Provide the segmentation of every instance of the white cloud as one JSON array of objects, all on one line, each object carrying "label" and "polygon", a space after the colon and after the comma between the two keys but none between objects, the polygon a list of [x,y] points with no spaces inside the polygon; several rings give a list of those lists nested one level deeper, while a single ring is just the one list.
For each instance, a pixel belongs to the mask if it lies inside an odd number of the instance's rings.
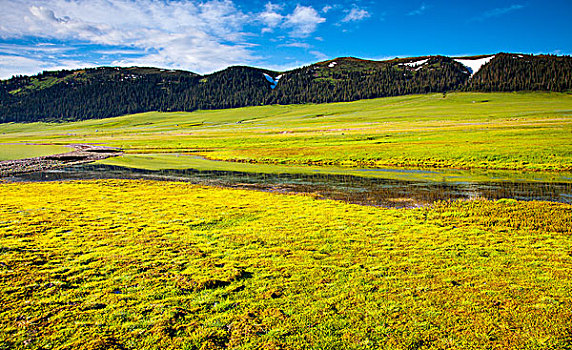
[{"label": "white cloud", "polygon": [[306,37],[313,33],[317,29],[317,25],[326,21],[326,19],[320,16],[316,10],[310,6],[305,6],[297,5],[291,14],[284,15],[279,12],[283,10],[282,6],[268,2],[265,6],[265,10],[258,15],[258,20],[263,23],[262,33],[273,32],[275,28],[280,27],[288,30],[291,37],[300,38]]},{"label": "white cloud", "polygon": [[286,16],[286,19],[283,26],[291,29],[290,36],[303,38],[308,36],[316,30],[318,24],[322,23],[326,21],[326,19],[320,16],[316,10],[313,7],[297,5],[292,14]]},{"label": "white cloud", "polygon": [[60,60],[57,62],[52,62],[15,55],[6,55],[0,54],[0,79],[6,79],[11,77],[14,75],[32,75],[45,70],[52,70],[73,69],[84,68],[87,66],[93,66],[93,63],[89,63],[72,60]]},{"label": "white cloud", "polygon": [[421,15],[422,14],[428,9],[428,7],[424,2],[420,7],[408,13],[409,16]]},{"label": "white cloud", "polygon": [[342,22],[346,22],[344,23],[355,21],[360,21],[371,16],[371,14],[367,11],[363,9],[356,8],[354,7],[342,20]]},{"label": "white cloud", "polygon": [[189,42],[188,38],[182,37],[180,39],[168,37],[164,46],[160,44],[161,40],[158,37],[158,41],[161,48],[157,52],[145,55],[141,57],[125,58],[112,62],[112,65],[127,66],[147,66],[182,69],[188,69],[194,67],[190,70],[201,72],[210,72],[216,70],[222,69],[228,66],[242,62],[255,60],[247,45],[226,45],[213,40],[197,39],[193,39]]},{"label": "white cloud", "polygon": [[244,42],[245,34],[242,29],[250,21],[250,15],[242,13],[230,0],[213,0],[202,2],[187,0],[168,2],[149,0],[45,0],[40,3],[30,0],[14,0],[3,4],[3,10],[0,14],[0,37],[7,39],[31,37],[47,40],[64,41],[71,41],[108,46],[114,49],[133,49],[145,53],[142,57],[121,59],[117,63],[126,64],[148,63],[163,66],[171,65],[200,72],[205,72],[223,68],[229,65],[248,62],[255,59],[250,45]]},{"label": "white cloud", "polygon": [[94,51],[95,53],[103,55],[109,55],[113,56],[122,55],[141,55],[145,54],[145,50],[127,49],[111,49],[107,50],[100,50]]},{"label": "white cloud", "polygon": [[333,9],[333,6],[329,5],[327,5],[323,7],[322,10],[323,13],[327,13],[328,12],[332,9]]},{"label": "white cloud", "polygon": [[321,61],[324,60],[325,60],[329,57],[327,55],[319,51],[310,51],[310,54],[314,55],[315,58]]},{"label": "white cloud", "polygon": [[[142,65],[191,70],[200,73],[207,73],[237,64],[249,64],[266,59],[255,54],[253,35],[245,30],[258,27],[263,33],[267,31],[279,31],[276,40],[283,41],[287,38],[305,38],[314,32],[319,24],[326,21],[313,7],[298,5],[289,13],[280,5],[269,2],[259,11],[245,13],[231,0],[180,0],[174,1],[146,0],[12,0],[3,2],[0,14],[0,38],[19,44],[0,44],[0,55],[5,55],[2,71],[17,74],[35,72],[54,67],[101,65]],[[37,41],[55,45],[34,46]],[[16,62],[22,63],[20,68]]]},{"label": "white cloud", "polygon": [[310,44],[301,42],[291,42],[293,43],[282,44],[278,46],[285,47],[291,47],[308,49],[312,47]]},{"label": "white cloud", "polygon": [[520,4],[516,4],[508,7],[500,8],[496,8],[486,12],[479,16],[472,19],[474,21],[480,21],[485,20],[491,18],[502,16],[511,12],[522,9],[526,6]]},{"label": "white cloud", "polygon": [[74,49],[70,47],[65,47],[53,45],[48,45],[45,43],[40,43],[32,46],[15,44],[0,44],[0,54],[17,55],[28,54],[32,54],[37,56],[46,54],[53,55],[57,54],[60,55]]},{"label": "white cloud", "polygon": [[19,74],[26,75],[37,73],[38,71],[37,67],[41,66],[43,62],[29,58],[20,56],[4,55],[0,55],[0,79],[5,79],[10,77],[15,74]]},{"label": "white cloud", "polygon": [[265,26],[262,30],[262,32],[271,32],[275,28],[281,24],[284,18],[278,11],[283,8],[279,5],[273,4],[269,2],[265,6],[265,11],[259,14],[259,19]]}]

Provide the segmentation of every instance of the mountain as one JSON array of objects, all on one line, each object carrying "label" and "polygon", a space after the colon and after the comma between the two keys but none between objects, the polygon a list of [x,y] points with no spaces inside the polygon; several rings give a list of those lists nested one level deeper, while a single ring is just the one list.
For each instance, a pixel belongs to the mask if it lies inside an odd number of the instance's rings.
[{"label": "mountain", "polygon": [[466,84],[465,90],[470,91],[498,92],[503,91],[555,91],[562,92],[572,90],[572,58],[569,56],[539,56],[512,54],[499,54],[492,60],[481,68]]},{"label": "mountain", "polygon": [[185,71],[135,67],[129,68],[107,67],[68,71],[44,72],[35,76],[17,76],[0,82],[0,122],[65,121],[102,118],[154,110],[163,111],[190,111],[198,109],[214,109],[273,104],[325,103],[409,94],[454,91],[572,91],[572,60],[571,56],[500,54],[464,57],[429,56],[376,61],[345,57],[325,61],[285,72],[242,66],[231,67],[213,74],[201,75]]},{"label": "mountain", "polygon": [[190,72],[162,70],[153,68],[118,68],[105,67],[71,71],[46,72],[32,77],[18,76],[2,82],[0,86],[0,99],[0,121],[25,121],[48,120],[54,121],[102,118],[159,109],[163,104],[170,91],[179,92],[197,84],[200,76]]},{"label": "mountain", "polygon": [[[306,67],[284,73],[277,87],[270,93],[266,103],[278,104],[305,103],[309,102],[316,103],[347,101],[370,98],[418,93],[441,92],[455,89],[464,84],[470,74],[466,67],[450,58],[442,56],[410,59],[399,59],[388,61],[370,61],[347,57],[322,62]],[[413,64],[419,61],[425,62],[417,67]]]}]

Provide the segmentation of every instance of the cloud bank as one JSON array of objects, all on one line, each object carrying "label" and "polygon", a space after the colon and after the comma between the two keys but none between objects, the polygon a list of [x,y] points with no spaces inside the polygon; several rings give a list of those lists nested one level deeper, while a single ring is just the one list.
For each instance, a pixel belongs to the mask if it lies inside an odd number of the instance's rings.
[{"label": "cloud bank", "polygon": [[[213,71],[235,64],[243,64],[260,60],[253,49],[253,32],[271,32],[277,28],[292,38],[305,38],[315,32],[318,25],[326,21],[313,7],[298,5],[288,13],[282,6],[269,3],[259,13],[243,12],[232,0],[211,0],[204,2],[192,0],[167,1],[155,0],[45,0],[40,2],[32,0],[14,0],[3,3],[0,18],[0,51],[1,76],[5,77],[8,70],[27,73],[35,66],[38,70],[63,66],[88,65],[108,56],[116,58],[108,64],[126,66],[137,65],[189,69],[200,73]],[[51,50],[60,50],[59,53],[35,49],[38,42],[53,43]]]}]

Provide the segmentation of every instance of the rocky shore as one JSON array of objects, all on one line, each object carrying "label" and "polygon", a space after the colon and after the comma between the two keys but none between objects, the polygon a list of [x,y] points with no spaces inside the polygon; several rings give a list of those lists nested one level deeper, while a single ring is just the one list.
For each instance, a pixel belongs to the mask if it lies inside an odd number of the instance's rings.
[{"label": "rocky shore", "polygon": [[46,170],[87,163],[111,157],[114,157],[122,154],[122,150],[117,148],[93,145],[89,144],[75,144],[69,146],[74,148],[74,151],[60,154],[31,158],[15,160],[0,161],[0,177],[5,177],[20,174]]}]

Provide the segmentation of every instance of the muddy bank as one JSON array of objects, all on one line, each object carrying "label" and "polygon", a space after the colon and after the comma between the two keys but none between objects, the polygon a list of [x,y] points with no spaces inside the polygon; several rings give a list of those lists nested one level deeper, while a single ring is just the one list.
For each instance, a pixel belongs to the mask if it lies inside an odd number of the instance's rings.
[{"label": "muddy bank", "polygon": [[85,144],[74,144],[69,147],[73,147],[74,151],[66,153],[24,159],[0,161],[0,177],[10,176],[20,174],[40,171],[93,162],[99,160],[123,154],[121,150],[117,148]]}]

